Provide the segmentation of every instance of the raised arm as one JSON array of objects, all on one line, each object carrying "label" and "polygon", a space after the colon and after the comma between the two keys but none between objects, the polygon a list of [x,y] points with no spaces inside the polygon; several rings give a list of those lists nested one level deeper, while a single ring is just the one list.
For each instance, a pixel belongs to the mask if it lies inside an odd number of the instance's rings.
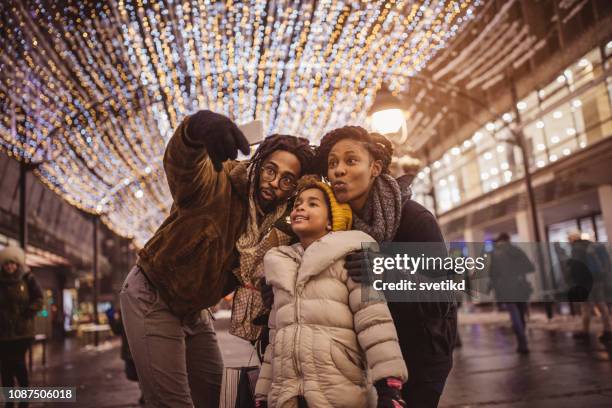
[{"label": "raised arm", "polygon": [[176,205],[183,208],[205,203],[209,195],[215,193],[215,189],[223,188],[227,180],[227,175],[223,169],[223,161],[236,159],[238,150],[248,155],[249,149],[248,142],[236,125],[227,117],[207,110],[203,110],[185,118],[168,143],[164,157],[164,166],[171,194]]}]

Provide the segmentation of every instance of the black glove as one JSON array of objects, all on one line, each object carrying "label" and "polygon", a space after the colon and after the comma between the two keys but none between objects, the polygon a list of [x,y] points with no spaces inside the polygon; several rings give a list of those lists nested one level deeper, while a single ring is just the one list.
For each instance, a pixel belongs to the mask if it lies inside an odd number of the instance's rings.
[{"label": "black glove", "polygon": [[377,408],[406,408],[407,406],[403,400],[401,395],[402,381],[394,377],[390,377],[378,381],[374,384],[378,395],[378,399]]},{"label": "black glove", "polygon": [[271,309],[274,302],[274,296],[273,287],[264,283],[263,283],[261,287],[261,293],[264,307],[267,309]]},{"label": "black glove", "polygon": [[207,110],[200,110],[189,118],[186,131],[186,143],[191,146],[204,146],[212,163],[214,168],[217,172],[221,171],[223,162],[229,159],[233,160],[237,158],[238,149],[247,156],[250,150],[248,141],[240,130],[230,119],[223,115]]},{"label": "black glove", "polygon": [[353,279],[357,283],[367,283],[368,274],[369,268],[369,253],[363,250],[360,250],[355,252],[349,253],[345,258],[345,262],[344,266],[347,270],[349,277]]}]

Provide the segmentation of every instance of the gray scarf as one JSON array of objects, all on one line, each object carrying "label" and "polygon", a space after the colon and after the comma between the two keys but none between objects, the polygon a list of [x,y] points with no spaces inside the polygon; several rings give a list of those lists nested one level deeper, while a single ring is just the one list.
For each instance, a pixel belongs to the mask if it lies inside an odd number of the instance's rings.
[{"label": "gray scarf", "polygon": [[392,241],[396,233],[400,223],[403,200],[400,188],[396,180],[391,176],[387,174],[382,174],[375,179],[365,206],[359,214],[353,213],[353,229],[362,231],[372,236],[377,242]]}]

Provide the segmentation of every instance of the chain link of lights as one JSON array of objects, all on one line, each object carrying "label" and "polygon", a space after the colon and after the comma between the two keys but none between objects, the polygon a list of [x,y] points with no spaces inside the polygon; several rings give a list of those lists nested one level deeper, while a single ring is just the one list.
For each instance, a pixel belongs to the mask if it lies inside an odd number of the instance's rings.
[{"label": "chain link of lights", "polygon": [[147,0],[76,1],[16,0],[0,4],[0,105],[0,146],[17,159],[42,163],[36,172],[43,181],[70,203],[88,212],[100,214],[110,228],[143,244],[162,221],[171,203],[161,162],[165,144],[183,116],[204,107],[226,114],[239,123],[262,119],[267,133],[300,134],[316,142],[326,131],[345,124],[364,124],[369,106],[383,81],[396,90],[402,87],[405,77],[420,71],[475,14],[481,0],[365,1],[312,0],[178,1],[155,2]]}]

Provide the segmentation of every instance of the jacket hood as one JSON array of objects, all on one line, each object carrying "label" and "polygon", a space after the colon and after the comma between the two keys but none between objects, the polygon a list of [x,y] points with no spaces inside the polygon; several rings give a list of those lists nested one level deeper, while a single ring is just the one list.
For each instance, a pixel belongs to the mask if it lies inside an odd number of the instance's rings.
[{"label": "jacket hood", "polygon": [[[313,243],[305,250],[300,243],[289,246],[283,246],[271,249],[264,258],[266,279],[269,284],[276,284],[289,290],[295,284],[299,285],[306,282],[312,277],[317,275],[328,268],[336,262],[346,256],[349,252],[361,250],[364,242],[375,244],[375,240],[370,235],[358,230],[331,232]],[[288,270],[288,265],[293,265],[296,269]],[[297,269],[297,278],[294,277]],[[294,280],[288,283],[288,279]]]},{"label": "jacket hood", "polygon": [[[27,270],[25,262],[25,254],[23,250],[18,247],[10,246],[0,251],[0,280],[5,281],[18,281],[23,275]],[[7,274],[4,270],[2,266],[8,262],[15,262],[18,266],[17,271],[13,274]]]}]

